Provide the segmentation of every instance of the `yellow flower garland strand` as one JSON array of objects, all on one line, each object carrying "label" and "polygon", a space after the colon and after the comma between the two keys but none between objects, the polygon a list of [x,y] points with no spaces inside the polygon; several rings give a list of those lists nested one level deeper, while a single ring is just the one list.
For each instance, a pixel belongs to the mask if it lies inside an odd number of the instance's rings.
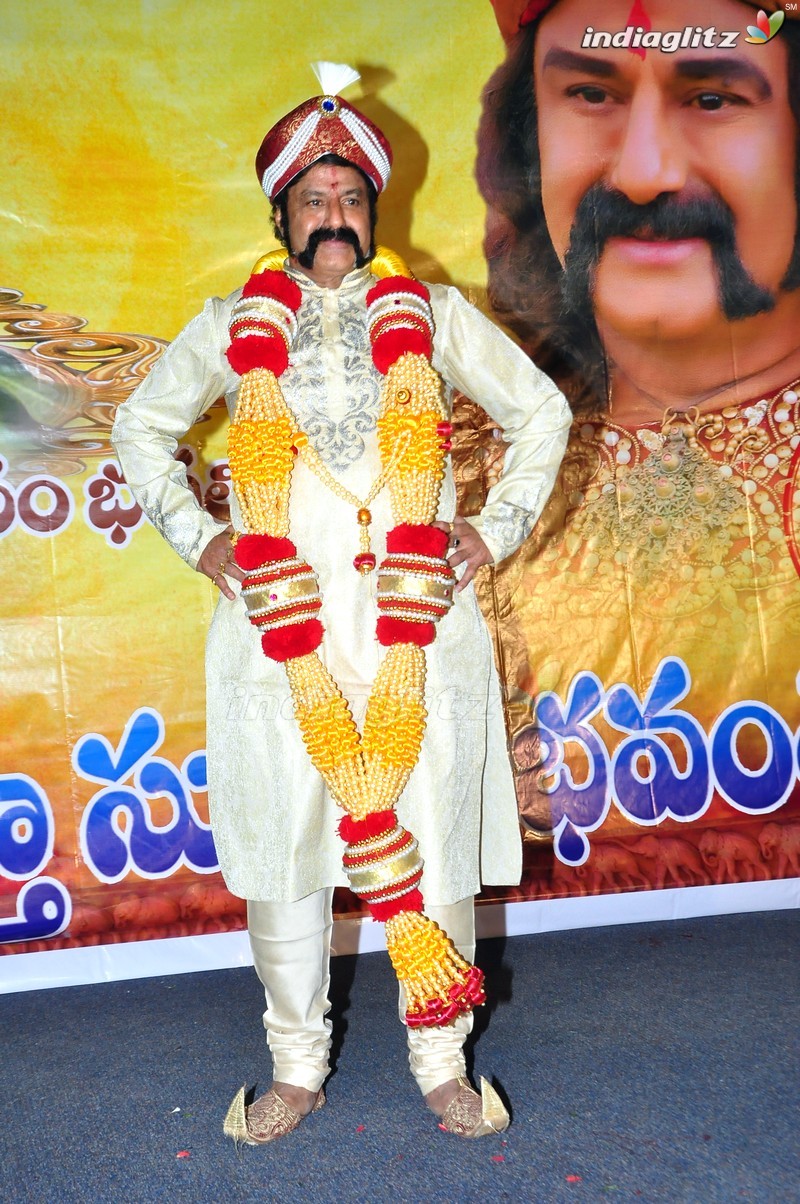
[{"label": "yellow flower garland strand", "polygon": [[[346,699],[316,651],[284,662],[299,726],[309,755],[336,802],[355,820],[393,809],[419,758],[425,727],[425,650],[411,642],[388,647],[369,696],[362,734],[358,730]],[[296,455],[302,455],[321,480],[339,496],[368,512],[367,507],[335,481],[308,444],[284,398],[279,381],[269,369],[257,367],[244,375],[229,439],[231,473],[246,532],[281,537],[288,535],[291,473]],[[441,379],[424,356],[406,352],[387,371],[376,430],[383,469],[367,497],[371,501],[388,482],[395,524],[427,525],[435,521],[444,471],[444,450],[439,426],[447,417]],[[453,996],[464,999],[479,973],[460,956],[446,935],[420,912],[403,911],[386,922],[387,948],[409,999],[409,1023],[430,1023],[424,1017],[437,1002],[450,1019],[459,1006]],[[372,266],[375,275],[410,275],[401,258],[380,248]],[[255,271],[276,268],[284,252],[274,252],[257,263]]]}]

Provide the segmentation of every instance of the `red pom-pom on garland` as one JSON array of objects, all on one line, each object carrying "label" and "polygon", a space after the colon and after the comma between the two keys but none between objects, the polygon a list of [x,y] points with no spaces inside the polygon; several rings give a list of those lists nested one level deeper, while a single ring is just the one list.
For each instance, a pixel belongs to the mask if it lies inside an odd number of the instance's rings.
[{"label": "red pom-pom on garland", "polygon": [[432,352],[432,342],[430,336],[421,330],[405,328],[390,329],[376,337],[372,344],[372,357],[376,368],[385,375],[391,366],[405,353],[418,354],[430,360]]},{"label": "red pom-pom on garland", "polygon": [[440,528],[426,524],[412,524],[404,523],[396,526],[387,533],[386,541],[387,553],[392,554],[404,553],[444,558],[448,542],[448,533]]},{"label": "red pom-pom on garland", "polygon": [[288,367],[288,351],[285,340],[279,332],[272,334],[252,334],[234,337],[226,352],[226,356],[231,367],[238,375],[243,376],[249,371],[256,368],[266,368],[273,372],[275,376],[280,376]]},{"label": "red pom-pom on garland", "polygon": [[239,537],[234,550],[235,560],[239,567],[246,571],[251,571],[271,562],[293,558],[297,555],[297,550],[291,539],[275,537],[265,534],[244,534]]},{"label": "red pom-pom on garland", "polygon": [[262,634],[261,642],[263,652],[268,658],[281,662],[312,653],[320,646],[324,633],[324,629],[319,619],[310,619],[300,623],[290,624]]},{"label": "red pom-pom on garland", "polygon": [[265,296],[272,297],[291,308],[296,313],[302,303],[302,293],[297,283],[288,276],[281,270],[266,270],[259,273],[253,273],[242,290],[242,297],[259,296]]},{"label": "red pom-pom on garland", "polygon": [[430,294],[424,284],[408,276],[386,276],[375,283],[367,293],[366,302],[368,306],[382,297],[394,294],[410,293],[425,301],[430,301]]},{"label": "red pom-pom on garland", "polygon": [[410,622],[388,616],[380,615],[376,622],[376,636],[381,646],[386,647],[404,643],[412,643],[420,647],[427,647],[435,641],[436,631],[435,623],[429,622]]},{"label": "red pom-pom on garland", "polygon": [[339,823],[339,834],[346,844],[355,844],[374,839],[390,831],[396,826],[397,818],[393,809],[370,813],[362,819],[356,819],[346,814]]},{"label": "red pom-pom on garland", "polygon": [[414,888],[396,899],[383,902],[368,903],[370,913],[378,922],[384,922],[405,911],[409,911],[421,913],[424,909],[423,897],[418,889]]}]

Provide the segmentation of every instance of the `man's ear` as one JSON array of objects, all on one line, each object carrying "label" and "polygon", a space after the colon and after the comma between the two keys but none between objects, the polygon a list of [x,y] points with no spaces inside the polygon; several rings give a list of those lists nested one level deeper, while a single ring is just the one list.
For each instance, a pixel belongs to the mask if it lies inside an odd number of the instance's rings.
[{"label": "man's ear", "polygon": [[274,234],[277,240],[286,250],[290,256],[292,252],[288,235],[288,221],[284,225],[281,220],[282,215],[280,207],[273,206],[271,214],[271,221]]}]

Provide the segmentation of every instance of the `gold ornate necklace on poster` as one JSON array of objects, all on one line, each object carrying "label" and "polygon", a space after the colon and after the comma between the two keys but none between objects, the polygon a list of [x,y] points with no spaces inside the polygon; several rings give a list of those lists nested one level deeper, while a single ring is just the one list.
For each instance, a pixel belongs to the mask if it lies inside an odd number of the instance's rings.
[{"label": "gold ornate necklace on poster", "polygon": [[[445,933],[424,915],[419,885],[423,867],[415,838],[396,822],[396,803],[419,759],[427,715],[424,707],[425,647],[435,639],[436,625],[453,604],[454,574],[445,556],[448,536],[434,525],[451,430],[440,377],[430,364],[434,327],[428,291],[397,256],[379,247],[370,269],[379,279],[367,293],[367,320],[374,364],[385,378],[376,428],[382,469],[365,498],[360,500],[334,479],[312,448],[284,398],[279,379],[287,366],[303,294],[283,269],[284,250],[260,259],[231,315],[228,360],[242,380],[229,438],[230,470],[244,530],[235,543],[235,559],[245,573],[242,594],[266,656],[284,664],[301,733],[310,758],[345,815],[339,829],[345,844],[343,863],[352,889],[385,924],[388,952],[408,998],[408,1026],[441,1026],[485,1000],[482,973],[460,956]],[[361,544],[353,566],[364,574],[377,567],[369,540],[370,505],[385,486],[389,488],[394,526],[387,534],[386,553],[378,568],[377,639],[386,650],[370,693],[362,733],[358,730],[346,699],[319,656],[321,599],[316,575],[289,536],[289,503],[292,468],[301,457],[323,482],[356,509]]]}]

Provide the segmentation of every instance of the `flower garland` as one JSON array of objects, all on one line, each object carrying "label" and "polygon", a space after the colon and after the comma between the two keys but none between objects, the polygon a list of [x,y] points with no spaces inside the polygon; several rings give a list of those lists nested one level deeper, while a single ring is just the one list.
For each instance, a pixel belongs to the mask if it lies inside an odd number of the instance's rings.
[{"label": "flower garland", "polygon": [[[450,433],[439,374],[431,366],[433,322],[428,291],[392,253],[379,248],[371,269],[380,279],[367,293],[367,315],[374,363],[385,378],[377,427],[382,471],[364,503],[329,479],[286,402],[278,379],[287,367],[302,295],[298,285],[280,269],[286,253],[274,252],[259,261],[231,315],[228,360],[243,380],[228,440],[231,475],[245,530],[236,541],[235,558],[245,574],[242,592],[250,620],[260,632],[264,655],[284,664],[299,725],[309,756],[345,815],[338,828],[345,843],[343,863],[352,888],[386,927],[387,949],[406,994],[408,1026],[445,1025],[484,1001],[483,974],[460,956],[445,933],[424,915],[419,883],[424,869],[415,838],[396,822],[395,805],[419,759],[427,715],[424,707],[425,647],[435,639],[436,625],[453,603],[454,573],[446,558],[447,534],[434,526]],[[362,547],[353,564],[359,572],[371,572],[377,561],[369,549],[370,501],[388,485],[395,525],[387,536],[387,554],[379,567],[377,638],[386,650],[370,695],[361,734],[348,704],[317,653],[323,636],[318,578],[289,537],[289,498],[292,467],[298,456],[356,509]]]}]

